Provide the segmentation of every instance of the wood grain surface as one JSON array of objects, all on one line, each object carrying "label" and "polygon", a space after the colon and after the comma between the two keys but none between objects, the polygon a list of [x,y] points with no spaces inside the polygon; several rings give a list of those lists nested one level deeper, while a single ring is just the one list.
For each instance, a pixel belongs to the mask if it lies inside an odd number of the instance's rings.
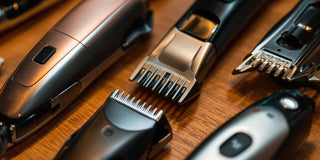
[{"label": "wood grain surface", "polygon": [[[155,159],[170,159],[174,160],[185,159],[194,149],[200,143],[211,133],[230,118],[254,102],[279,90],[288,88],[272,80],[269,76],[255,72],[238,75],[231,75],[232,70],[238,65],[245,55],[253,49],[271,27],[295,6],[299,0],[271,0],[255,17],[224,53],[210,71],[202,88],[200,96],[188,105],[178,106],[165,99],[139,87],[135,82],[128,82],[129,77],[142,58],[149,54],[160,40],[192,4],[195,0],[151,0],[150,4],[154,12],[154,28],[151,35],[138,44],[127,54],[105,72],[86,89],[70,106],[37,132],[18,144],[8,149],[4,159],[53,159],[67,138],[84,124],[101,105],[114,89],[118,88],[159,108],[163,109],[172,127],[174,136],[171,142],[157,155]],[[0,56],[5,58],[5,62],[0,72],[0,85],[2,86],[15,69],[19,63],[31,49],[52,26],[81,0],[67,0],[48,9],[44,12],[22,24],[0,35]],[[316,160],[320,159],[320,126],[319,111],[316,110],[310,135],[306,142],[296,156],[297,160],[308,159]],[[300,87],[299,90],[311,97],[319,104],[318,92],[308,87]]]}]

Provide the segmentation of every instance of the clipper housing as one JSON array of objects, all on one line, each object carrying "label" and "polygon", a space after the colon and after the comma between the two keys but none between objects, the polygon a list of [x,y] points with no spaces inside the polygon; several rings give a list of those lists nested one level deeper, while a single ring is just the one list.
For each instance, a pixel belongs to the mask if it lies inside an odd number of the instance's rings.
[{"label": "clipper housing", "polygon": [[80,3],[53,27],[47,33],[33,48],[26,56],[6,82],[2,88],[0,94],[0,121],[9,128],[8,147],[25,139],[56,116],[70,104],[74,100],[101,74],[111,65],[122,56],[129,52],[130,48],[139,40],[151,31],[152,27],[152,13],[146,0],[144,0],[85,0]]},{"label": "clipper housing", "polygon": [[257,46],[243,61],[238,67],[234,69],[233,74],[241,73],[256,70],[267,73],[274,77],[278,77],[286,81],[302,81],[306,80],[319,82],[320,80],[319,72],[320,68],[320,60],[319,56],[320,48],[320,2],[316,0],[302,0],[297,6],[276,25],[269,32]]},{"label": "clipper housing", "polygon": [[157,111],[156,107],[152,112],[150,104],[146,109],[145,107],[146,103],[141,104],[139,99],[134,103],[135,97],[130,99],[130,95],[123,97],[124,92],[119,93],[119,90],[115,90],[102,106],[90,119],[87,123],[69,138],[60,151],[55,159],[80,159],[84,160],[103,159],[150,159],[172,139],[172,131],[169,123],[162,110]]}]

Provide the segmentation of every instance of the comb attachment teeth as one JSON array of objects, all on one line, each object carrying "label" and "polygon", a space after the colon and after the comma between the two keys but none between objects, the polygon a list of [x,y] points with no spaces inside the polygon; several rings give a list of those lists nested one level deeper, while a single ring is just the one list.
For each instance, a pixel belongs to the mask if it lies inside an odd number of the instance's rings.
[{"label": "comb attachment teeth", "polygon": [[236,74],[256,70],[267,73],[274,77],[278,77],[286,81],[294,81],[299,82],[306,81],[310,81],[319,85],[320,79],[319,75],[320,73],[320,60],[319,56],[320,46],[320,20],[320,2],[317,0],[307,0],[302,1],[276,24],[256,47],[238,67],[234,69],[233,74]]},{"label": "comb attachment teeth", "polygon": [[138,72],[136,76],[137,80],[137,83],[146,88],[148,88],[157,93],[171,99],[171,100],[181,102],[184,100],[187,95],[186,90],[187,92],[188,88],[192,87],[191,82],[185,77],[181,75],[167,69],[158,67],[152,63],[146,62],[141,68],[139,72]]},{"label": "comb attachment teeth", "polygon": [[201,84],[206,74],[208,73],[210,66],[214,61],[216,57],[216,53],[212,44],[209,42],[202,41],[187,34],[174,27],[165,37],[152,52],[152,53],[144,58],[132,74],[129,80],[132,81],[137,79],[137,83],[146,88],[148,88],[155,92],[181,104],[186,102],[197,96],[199,92]]},{"label": "comb attachment teeth", "polygon": [[139,103],[142,101],[139,99],[135,102],[134,103],[135,97],[132,97],[130,100],[130,95],[126,95],[128,96],[124,97],[124,92],[119,93],[119,89],[118,89],[114,91],[110,97],[115,100],[138,112],[156,121],[159,121],[163,114],[163,111],[161,110],[160,109],[157,113],[157,108],[156,108],[152,111],[150,110],[152,106],[150,105],[146,108],[145,109],[146,103],[147,102]]},{"label": "comb attachment teeth", "polygon": [[292,65],[291,61],[287,60],[276,55],[274,55],[265,51],[260,51],[256,54],[253,54],[248,57],[234,70],[233,74],[237,74],[238,73],[247,71],[252,69],[256,69],[262,72],[265,72],[275,77],[280,77],[285,80],[290,80],[292,77],[296,69]]}]

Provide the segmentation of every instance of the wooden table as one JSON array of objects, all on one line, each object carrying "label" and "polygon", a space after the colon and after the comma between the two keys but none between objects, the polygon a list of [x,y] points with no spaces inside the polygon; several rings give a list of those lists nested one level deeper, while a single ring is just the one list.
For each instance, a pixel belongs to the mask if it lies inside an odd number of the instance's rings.
[{"label": "wooden table", "polygon": [[[114,89],[120,89],[150,103],[155,107],[163,109],[172,126],[174,136],[171,142],[157,155],[156,159],[184,159],[206,137],[230,118],[254,102],[281,89],[286,89],[266,75],[255,72],[233,76],[231,71],[237,66],[245,55],[251,51],[271,27],[282,17],[291,10],[298,0],[274,0],[262,9],[245,29],[230,46],[209,73],[202,88],[200,96],[190,104],[185,106],[177,106],[162,98],[144,89],[139,88],[137,84],[128,81],[129,76],[144,56],[148,55],[155,46],[186,10],[190,7],[194,0],[151,0],[151,6],[154,11],[154,28],[151,35],[133,49],[131,53],[127,54],[104,73],[90,86],[65,110],[49,123],[27,139],[9,149],[4,158],[11,159],[52,159],[64,143],[67,138],[85,123],[100,106]],[[0,56],[5,58],[5,63],[0,72],[0,85],[3,85],[22,59],[50,28],[81,0],[71,0],[60,3],[21,25],[0,35]],[[297,154],[296,159],[320,159],[320,125],[319,112],[316,110],[310,136]],[[317,101],[317,92],[309,88],[298,88]]]}]

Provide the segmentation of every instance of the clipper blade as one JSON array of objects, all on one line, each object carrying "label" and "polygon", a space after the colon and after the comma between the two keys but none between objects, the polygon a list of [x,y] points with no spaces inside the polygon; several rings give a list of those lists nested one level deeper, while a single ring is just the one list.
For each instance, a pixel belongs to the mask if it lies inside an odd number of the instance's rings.
[{"label": "clipper blade", "polygon": [[111,98],[125,105],[133,110],[142,114],[145,116],[150,118],[156,121],[159,121],[161,118],[163,114],[163,112],[164,111],[160,110],[157,112],[158,109],[157,108],[153,109],[153,111],[150,110],[152,106],[150,105],[146,108],[145,109],[146,103],[147,102],[145,102],[140,105],[141,100],[139,99],[135,102],[134,103],[135,97],[132,97],[130,100],[130,95],[126,95],[128,96],[124,97],[124,92],[119,93],[119,89],[117,89],[111,94],[110,98]]},{"label": "clipper blade", "polygon": [[238,67],[234,69],[233,74],[236,74],[249,71],[256,70],[254,69],[261,71],[261,72],[265,72],[275,77],[280,77],[284,80],[292,80],[292,77],[296,70],[296,67],[292,65],[292,62],[288,60],[273,54],[269,53],[265,51],[260,51],[256,54],[249,54],[244,60]]},{"label": "clipper blade", "polygon": [[178,103],[182,103],[190,96],[189,94],[191,89],[195,87],[196,81],[195,79],[189,79],[186,77],[165,67],[161,66],[158,65],[148,61],[147,61],[139,65],[135,72],[134,72],[130,78],[131,82],[132,81],[138,78],[137,83],[146,88],[148,88],[155,92],[168,98],[169,98],[174,101],[178,101]]},{"label": "clipper blade", "polygon": [[180,31],[176,28],[173,28],[160,43],[149,56],[145,57],[132,74],[129,80],[132,81],[138,78],[137,83],[144,87],[148,88],[155,92],[181,104],[186,102],[192,99],[198,95],[204,75],[209,67],[205,64],[206,58],[215,59],[212,49],[212,44],[208,42],[204,42],[190,36]]},{"label": "clipper blade", "polygon": [[[135,97],[130,97],[130,95],[124,96],[124,92],[119,92],[119,88],[111,94],[105,102],[89,120],[76,132],[70,137],[59,152],[55,159],[81,159],[85,160],[98,159],[152,159],[165,146],[171,141],[173,135],[171,127],[164,113],[160,110],[155,109],[151,112],[151,104],[145,109],[146,103],[139,100],[135,101]],[[91,156],[93,152],[95,156]]]},{"label": "clipper blade", "polygon": [[319,22],[320,14],[320,2],[315,0],[303,0],[296,7],[277,24],[272,28],[269,32],[257,46],[244,60],[238,67],[234,69],[233,74],[236,74],[249,71],[256,70],[267,73],[274,77],[278,77],[286,81],[304,81],[306,80],[314,82],[320,82],[320,59],[319,55],[320,49],[320,20]]}]

